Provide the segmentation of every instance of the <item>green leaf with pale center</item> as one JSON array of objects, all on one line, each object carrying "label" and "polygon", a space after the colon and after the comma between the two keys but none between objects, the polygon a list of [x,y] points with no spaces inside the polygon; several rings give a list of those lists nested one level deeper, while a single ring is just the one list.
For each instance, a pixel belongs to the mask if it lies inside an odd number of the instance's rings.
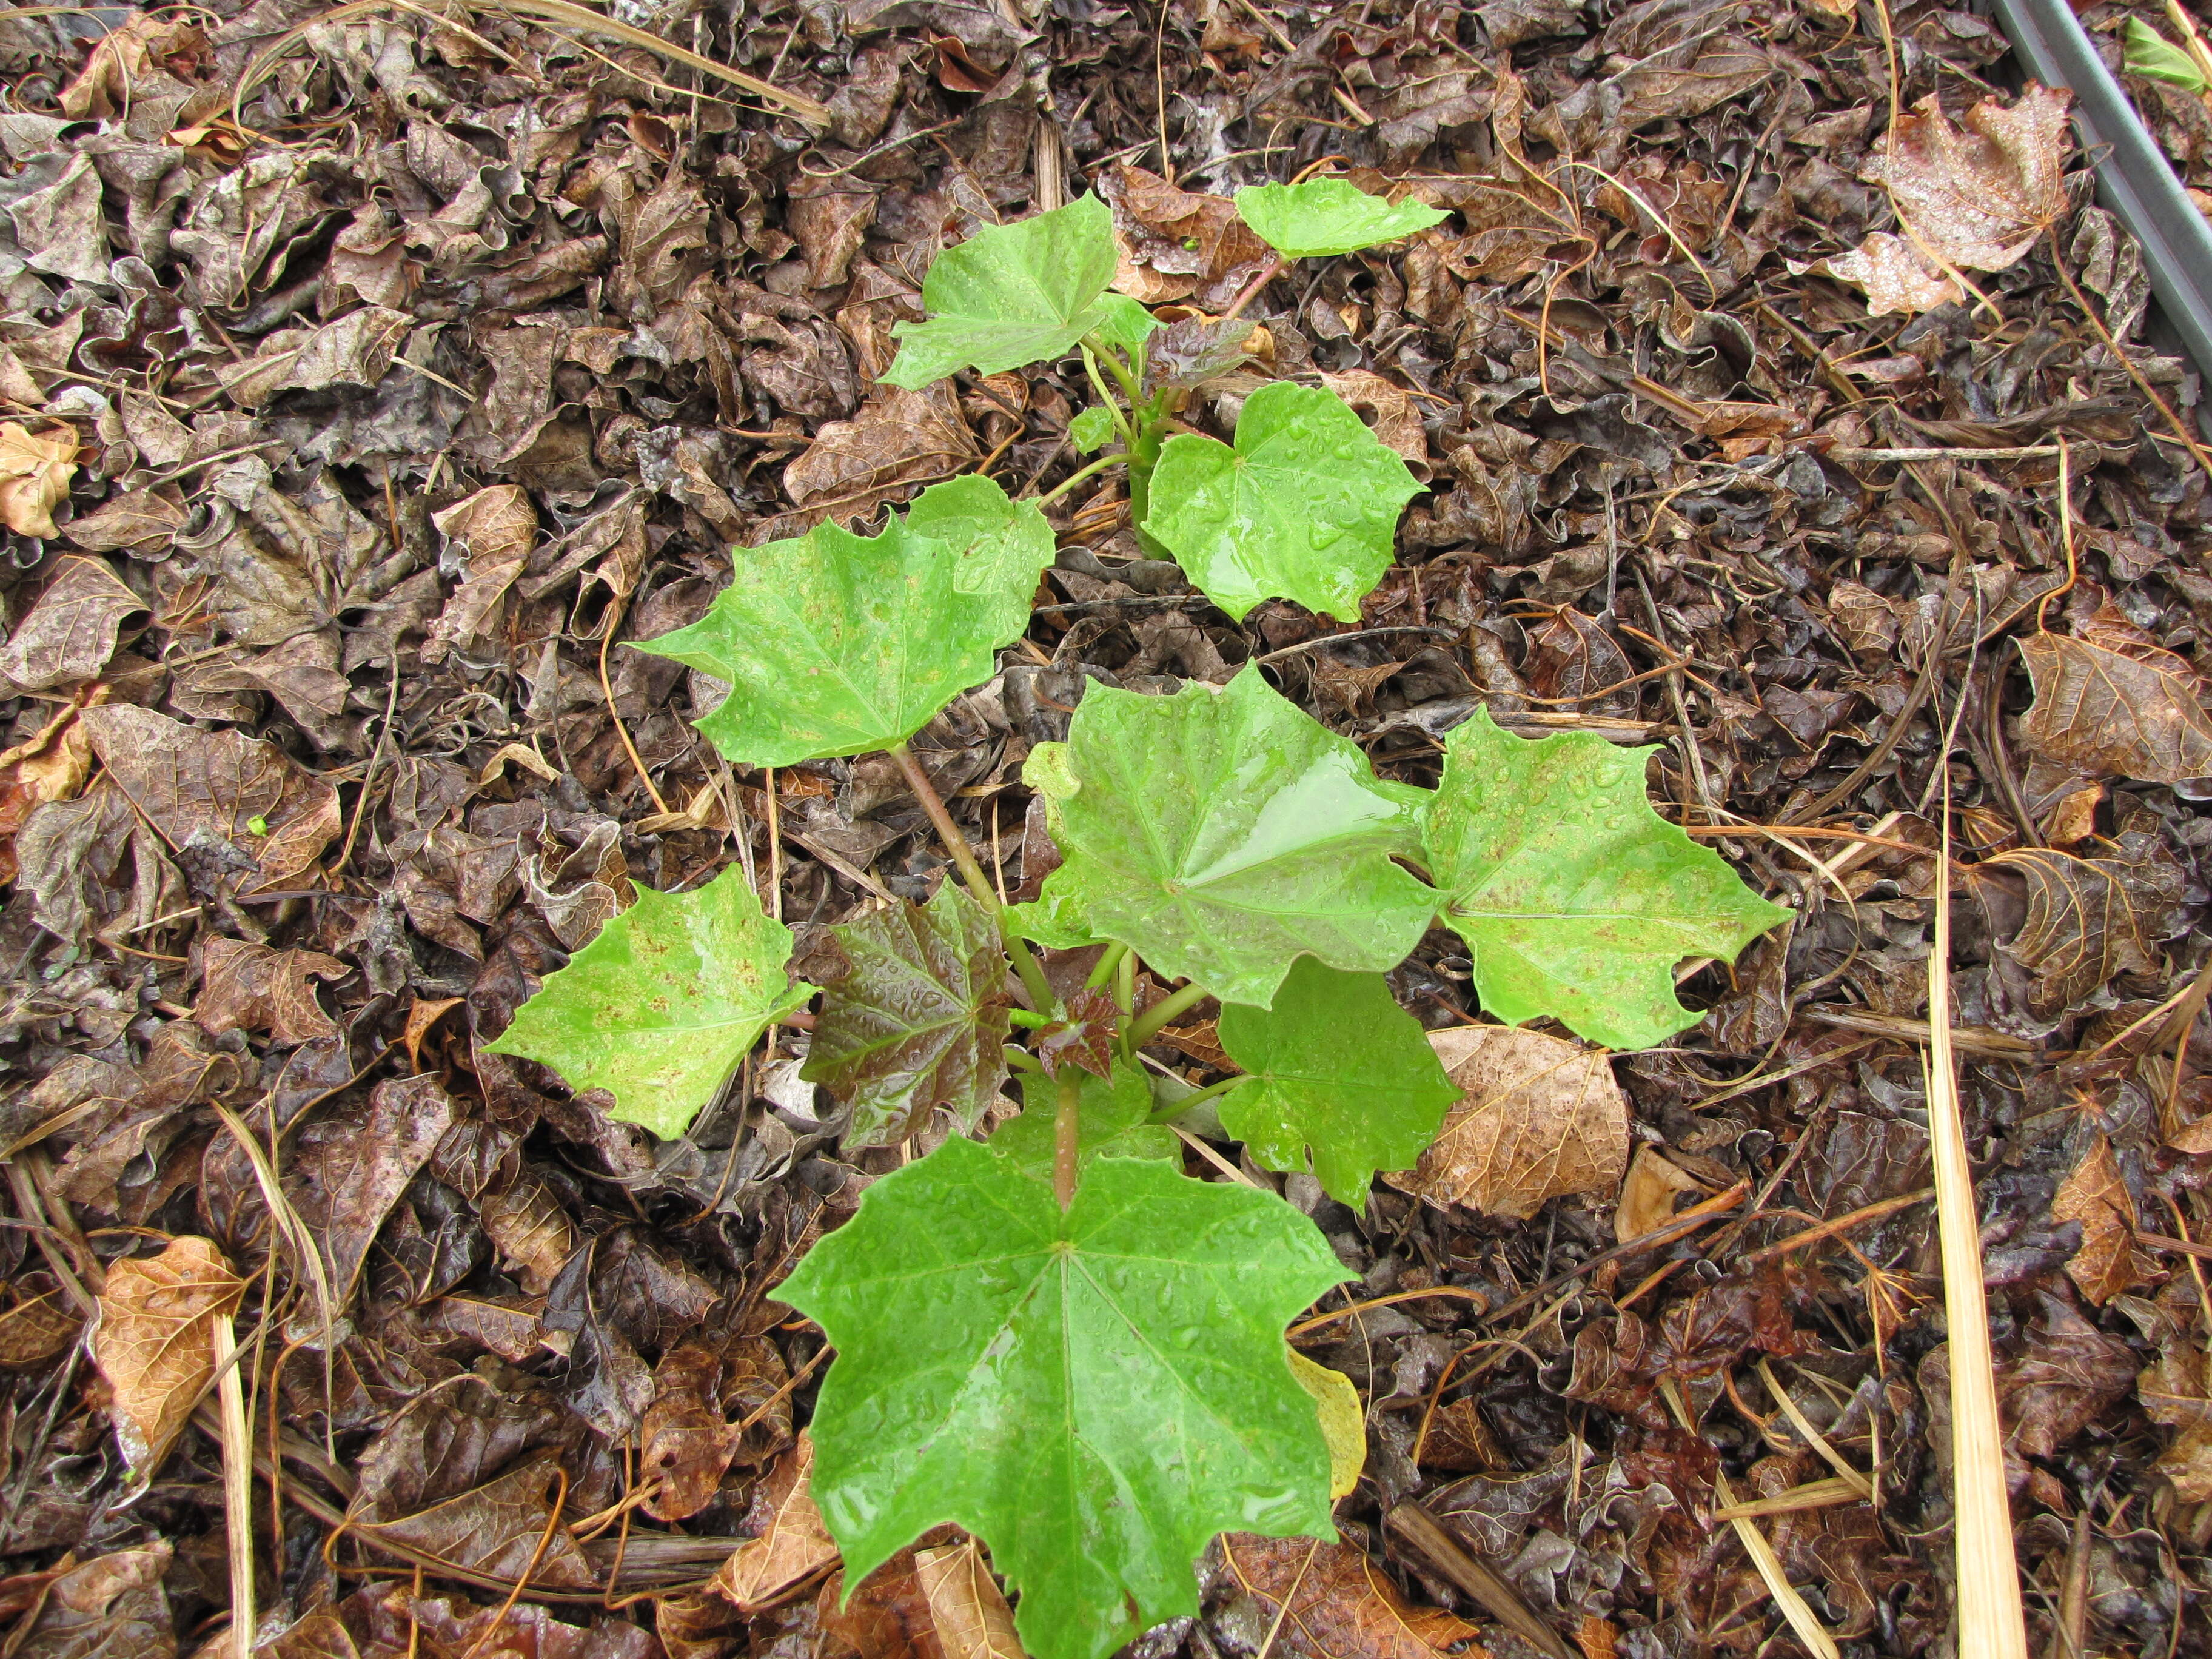
[{"label": "green leaf with pale center", "polygon": [[2207,91],[2207,79],[2190,54],[2166,40],[2138,16],[2130,15],[2125,25],[2124,67],[2128,73],[2172,84],[2200,94]]},{"label": "green leaf with pale center", "polygon": [[1318,1231],[1278,1197],[1244,1186],[1187,1180],[1171,1160],[1100,1157],[1085,1173],[1069,1211],[1060,1212],[1048,1182],[957,1137],[868,1188],[854,1218],[818,1243],[775,1295],[818,1322],[837,1351],[813,1418],[812,1495],[843,1554],[848,1586],[931,1527],[951,1522],[981,1537],[1019,1597],[1017,1631],[1036,1659],[1103,1659],[1150,1626],[1198,1610],[1194,1559],[1220,1530],[1330,1538],[1329,1455],[1311,1398],[1291,1375],[1283,1334],[1286,1322],[1347,1274]]},{"label": "green leaf with pale center", "polygon": [[1131,367],[1140,362],[1146,341],[1161,325],[1142,304],[1127,295],[1109,293],[1099,302],[1103,316],[1089,337],[1097,344],[1118,349],[1128,357]]},{"label": "green leaf with pale center", "polygon": [[1362,191],[1345,179],[1322,177],[1290,185],[1274,184],[1239,189],[1233,198],[1241,218],[1269,246],[1290,258],[1340,255],[1388,242],[1431,228],[1448,215],[1411,198],[1395,203]]},{"label": "green leaf with pale center", "polygon": [[825,1085],[852,1103],[852,1121],[842,1139],[848,1148],[895,1144],[915,1132],[934,1107],[946,1107],[964,1130],[972,1130],[998,1097],[1007,1073],[1003,1054],[1009,1029],[1006,960],[994,919],[956,883],[947,880],[926,906],[902,903],[830,929],[849,966],[827,984],[802,1078]]},{"label": "green leaf with pale center", "polygon": [[1069,439],[1080,452],[1088,453],[1098,449],[1116,434],[1112,411],[1103,405],[1093,405],[1082,410],[1069,420],[1067,429]]},{"label": "green leaf with pale center", "polygon": [[735,550],[733,579],[699,622],[635,647],[682,662],[730,684],[728,697],[697,725],[733,764],[772,767],[883,750],[911,736],[957,696],[992,677],[995,650],[1024,631],[1040,573],[1054,556],[1054,534],[1033,502],[1012,502],[994,481],[973,476],[933,486],[872,538],[825,523],[798,538]]},{"label": "green leaf with pale center", "polygon": [[1194,681],[1169,698],[1094,686],[1078,707],[1066,745],[1041,744],[1026,765],[1024,779],[1047,798],[1049,826],[1066,861],[1045,880],[1036,919],[1064,918],[1132,948],[1159,975],[1194,979],[1224,1001],[1268,1005],[1294,960],[1307,953],[1346,970],[1384,971],[1401,960],[1425,931],[1437,896],[1390,860],[1415,851],[1419,805],[1428,792],[1378,780],[1357,745],[1320,726],[1248,667],[1221,690]]},{"label": "green leaf with pale center", "polygon": [[1218,1022],[1218,1042],[1250,1079],[1221,1096],[1218,1111],[1224,1132],[1245,1143],[1255,1163],[1275,1170],[1310,1170],[1331,1196],[1362,1212],[1375,1173],[1410,1170],[1436,1136],[1446,1109],[1459,1096],[1416,1020],[1401,1008],[1380,975],[1343,973],[1304,957],[1292,969],[1269,1010],[1224,1006]]},{"label": "green leaf with pale center", "polygon": [[[1154,1101],[1144,1073],[1117,1063],[1109,1079],[1079,1072],[1063,1073],[1079,1079],[1078,1127],[1079,1164],[1085,1169],[1099,1156],[1177,1160],[1181,1144],[1173,1131],[1151,1121]],[[1024,1073],[1019,1079],[1024,1103],[1023,1114],[998,1127],[988,1144],[988,1149],[1028,1176],[1049,1182],[1054,1170],[1059,1080]]]},{"label": "green leaf with pale center", "polygon": [[895,325],[901,349],[881,380],[894,386],[917,389],[966,368],[988,374],[1062,356],[1110,316],[1101,301],[1117,265],[1110,209],[1096,196],[1087,195],[1061,208],[1007,225],[988,228],[939,255],[924,278],[922,300],[928,320]]},{"label": "green leaf with pale center", "polygon": [[1673,970],[1687,957],[1733,959],[1744,946],[1790,914],[1753,893],[1719,856],[1656,815],[1644,792],[1644,750],[1621,750],[1593,732],[1563,732],[1531,742],[1503,732],[1482,708],[1449,734],[1442,782],[1426,812],[1424,837],[1431,877],[1447,894],[1441,915],[1468,944],[1482,1006],[1509,1024],[1553,1016],[1587,1039],[1620,1049],[1654,1046],[1699,1018],[1676,999]]},{"label": "green leaf with pale center", "polygon": [[1193,583],[1238,621],[1264,599],[1280,596],[1350,623],[1360,620],[1360,604],[1393,561],[1396,523],[1406,503],[1421,489],[1401,459],[1376,438],[1352,410],[1333,392],[1279,381],[1263,386],[1244,403],[1231,447],[1204,434],[1178,433],[1164,444],[1152,478],[1146,530],[1171,551]]},{"label": "green leaf with pale center", "polygon": [[792,934],[763,912],[742,869],[734,865],[701,889],[681,894],[640,890],[636,904],[614,917],[524,1005],[489,1050],[547,1064],[575,1090],[605,1089],[615,1097],[612,1117],[643,1125],[665,1139],[680,1136],[718,1091],[768,1024],[803,1006],[817,988],[787,980]]}]

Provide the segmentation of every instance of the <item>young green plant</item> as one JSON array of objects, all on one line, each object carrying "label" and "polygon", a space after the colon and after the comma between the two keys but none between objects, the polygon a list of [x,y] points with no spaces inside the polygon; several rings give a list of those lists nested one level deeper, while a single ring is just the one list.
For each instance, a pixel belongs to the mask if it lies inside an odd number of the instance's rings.
[{"label": "young green plant", "polygon": [[[1610,1046],[1651,1045],[1693,1022],[1671,977],[1685,957],[1729,957],[1784,916],[1649,805],[1640,752],[1580,732],[1526,742],[1478,714],[1449,734],[1436,790],[1378,778],[1358,748],[1281,696],[1255,668],[1162,697],[1097,687],[1024,768],[1063,858],[1033,903],[1005,904],[907,742],[1020,637],[1055,539],[1038,506],[975,476],[930,486],[871,538],[829,525],[739,553],[730,584],[699,623],[639,647],[684,662],[730,688],[699,726],[738,768],[890,753],[962,878],[830,928],[839,958],[820,988],[787,982],[791,940],[735,869],[684,895],[646,894],[545,982],[492,1048],[544,1062],[664,1136],[684,1133],[770,1023],[820,995],[804,1073],[847,1103],[846,1148],[939,1143],[869,1187],[854,1218],[816,1245],[775,1294],[818,1323],[838,1352],[815,1403],[813,1494],[855,1583],[915,1536],[949,1522],[980,1536],[1018,1596],[1017,1628],[1037,1659],[1101,1659],[1152,1625],[1197,1610],[1194,1559],[1223,1529],[1324,1538],[1362,1450],[1345,1382],[1291,1352],[1285,1323],[1347,1274],[1311,1221],[1268,1191],[1187,1177],[1170,1121],[1242,1142],[1261,1168],[1310,1172],[1334,1199],[1363,1208],[1374,1175],[1414,1164],[1456,1093],[1385,978],[1438,921],[1464,939],[1483,1006],[1512,1022],[1548,1017]],[[1171,427],[1188,387],[1242,359],[1237,319],[1167,325],[1114,294],[1110,214],[1089,198],[948,249],[925,280],[926,322],[902,325],[896,385],[1080,355],[1102,402],[1077,422],[1127,468],[1133,520],[1231,616],[1277,596],[1351,619],[1390,560],[1396,517],[1416,488],[1402,465],[1332,393],[1284,381],[1247,398],[1231,443]],[[1440,216],[1327,179],[1240,191],[1237,209],[1284,258],[1335,255],[1425,228]],[[1161,1030],[1211,998],[1235,1076],[1195,1091],[1142,1051]],[[1097,950],[1085,984],[1059,995],[1035,951]],[[1138,985],[1176,987],[1140,1007]]]}]

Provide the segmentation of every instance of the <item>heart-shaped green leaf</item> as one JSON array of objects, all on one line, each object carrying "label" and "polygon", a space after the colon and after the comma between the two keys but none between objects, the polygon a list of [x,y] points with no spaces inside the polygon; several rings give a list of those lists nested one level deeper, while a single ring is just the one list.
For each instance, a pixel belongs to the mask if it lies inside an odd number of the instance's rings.
[{"label": "heart-shaped green leaf", "polygon": [[679,895],[641,889],[635,906],[614,917],[524,1005],[489,1050],[550,1065],[575,1090],[605,1089],[616,1097],[611,1116],[642,1125],[665,1138],[677,1138],[714,1096],[768,1024],[803,1006],[817,988],[787,981],[791,933],[764,914],[741,868],[733,866],[702,888]]},{"label": "heart-shaped green leaf", "polygon": [[1448,215],[1411,198],[1395,203],[1367,194],[1342,179],[1322,177],[1292,185],[1274,184],[1239,189],[1233,198],[1241,218],[1269,246],[1290,258],[1339,255],[1384,243],[1433,227]]},{"label": "heart-shaped green leaf", "polygon": [[698,724],[726,757],[740,766],[776,766],[883,750],[914,734],[957,695],[991,678],[994,650],[1022,633],[1040,574],[1054,556],[1054,534],[1033,503],[1012,501],[994,482],[973,476],[933,486],[872,539],[824,523],[800,537],[735,551],[733,580],[698,623],[635,647],[682,662],[730,684],[728,697]]},{"label": "heart-shaped green leaf", "polygon": [[927,321],[896,325],[900,352],[881,380],[893,386],[917,389],[966,368],[986,374],[1060,356],[1109,317],[1100,302],[1117,265],[1110,209],[1096,196],[1087,195],[1063,207],[1008,225],[989,228],[939,254],[925,276],[922,298]]},{"label": "heart-shaped green leaf", "polygon": [[1249,667],[1220,690],[1194,681],[1169,698],[1093,687],[1077,710],[1066,744],[1039,745],[1024,778],[1047,798],[1050,827],[1066,861],[1048,878],[1037,908],[1043,917],[1078,918],[1097,936],[1128,944],[1158,973],[1194,979],[1223,1000],[1268,1006],[1290,965],[1304,953],[1345,969],[1381,971],[1397,964],[1420,939],[1437,896],[1390,860],[1392,853],[1412,854],[1421,790],[1377,780],[1358,746],[1321,726]]},{"label": "heart-shaped green leaf", "polygon": [[1218,1042],[1250,1079],[1220,1097],[1218,1114],[1225,1132],[1245,1143],[1255,1163],[1275,1170],[1311,1170],[1330,1195],[1363,1212],[1374,1174],[1412,1169],[1435,1137],[1447,1108],[1459,1097],[1417,1021],[1400,1007],[1380,975],[1340,973],[1309,957],[1294,965],[1269,1010],[1224,1006],[1218,1022]]},{"label": "heart-shaped green leaf", "polygon": [[1376,438],[1357,414],[1334,392],[1278,380],[1261,387],[1247,400],[1237,422],[1234,447],[1204,434],[1179,434],[1166,440],[1152,477],[1146,530],[1171,551],[1195,586],[1238,621],[1264,598],[1284,597],[1351,623],[1360,619],[1360,604],[1393,561],[1396,522],[1405,505],[1421,489],[1396,453]]},{"label": "heart-shaped green leaf", "polygon": [[1280,1199],[1244,1186],[1188,1181],[1171,1161],[1103,1157],[1089,1166],[1066,1213],[1048,1184],[957,1137],[869,1188],[854,1219],[817,1244],[775,1294],[819,1322],[838,1352],[815,1410],[812,1495],[844,1556],[848,1586],[932,1526],[951,1522],[984,1539],[996,1567],[1019,1592],[1017,1631],[1036,1659],[1103,1659],[1150,1626],[1198,1609],[1194,1559],[1221,1529],[1331,1538],[1328,1454],[1311,1398],[1291,1376],[1282,1334],[1287,1320],[1348,1275],[1317,1231]]},{"label": "heart-shaped green leaf", "polygon": [[1698,1020],[1674,996],[1673,969],[1693,955],[1732,960],[1745,945],[1790,914],[1753,893],[1718,855],[1657,816],[1644,793],[1643,750],[1623,750],[1593,732],[1563,732],[1531,742],[1500,730],[1480,708],[1448,736],[1442,782],[1425,815],[1424,837],[1430,874],[1447,895],[1442,916],[1468,944],[1482,1006],[1509,1024],[1553,1016],[1584,1038],[1622,1049],[1653,1046]]},{"label": "heart-shaped green leaf", "polygon": [[[1079,1088],[1078,1111],[1079,1168],[1086,1169],[1099,1156],[1177,1160],[1181,1144],[1173,1131],[1152,1121],[1154,1099],[1144,1073],[1125,1064],[1114,1066],[1109,1079],[1074,1072]],[[1054,1172],[1059,1080],[1026,1073],[1019,1079],[1024,1102],[1023,1114],[1000,1126],[992,1134],[988,1148],[1029,1176],[1049,1183]]]},{"label": "heart-shaped green leaf", "polygon": [[931,1109],[944,1105],[967,1131],[973,1129],[998,1096],[1007,1074],[1003,1053],[1009,1029],[1006,958],[993,918],[956,883],[947,881],[925,907],[905,902],[830,929],[850,968],[828,981],[803,1078],[825,1085],[851,1101],[853,1115],[842,1142],[848,1148],[895,1144],[914,1132]]}]

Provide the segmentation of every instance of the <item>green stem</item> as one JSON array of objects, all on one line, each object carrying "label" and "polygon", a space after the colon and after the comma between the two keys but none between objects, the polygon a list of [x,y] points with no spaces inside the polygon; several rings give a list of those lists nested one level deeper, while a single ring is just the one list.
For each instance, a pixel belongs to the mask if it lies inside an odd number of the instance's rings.
[{"label": "green stem", "polygon": [[1044,1066],[1026,1050],[1011,1043],[1004,1047],[1003,1053],[1006,1062],[1014,1068],[1042,1075],[1046,1074]]},{"label": "green stem", "polygon": [[1040,1029],[1051,1023],[1048,1013],[1017,1008],[1009,1011],[1009,1018],[1013,1024],[1030,1029]]},{"label": "green stem", "polygon": [[1086,979],[1086,988],[1097,988],[1104,986],[1115,971],[1121,962],[1128,953],[1128,946],[1119,943],[1111,943],[1107,946]]},{"label": "green stem", "polygon": [[1054,1128],[1054,1187],[1056,1201],[1064,1212],[1072,1206],[1078,1182],[1079,1148],[1079,1115],[1080,1074],[1071,1067],[1059,1080]]},{"label": "green stem", "polygon": [[1030,945],[1013,931],[1006,911],[1002,908],[998,915],[1002,943],[1024,988],[1038,1012],[1048,1012],[1056,1007],[1057,1000]]},{"label": "green stem", "polygon": [[1251,1080],[1250,1074],[1239,1073],[1232,1075],[1164,1105],[1157,1115],[1157,1121],[1164,1121],[1179,1116],[1191,1108],[1205,1101],[1225,1094],[1234,1088]]},{"label": "green stem", "polygon": [[1194,981],[1188,983],[1137,1018],[1127,1030],[1127,1044],[1132,1051],[1140,1047],[1176,1017],[1205,999],[1210,994]]},{"label": "green stem", "polygon": [[[1131,441],[1131,428],[1129,420],[1105,386],[1098,372],[1099,359],[1087,343],[1079,347],[1088,377],[1102,406],[1107,409],[1113,420],[1116,434],[1126,445]],[[1128,382],[1109,355],[1107,361],[1127,387]],[[1131,392],[1131,406],[1134,408],[1135,396]]]},{"label": "green stem", "polygon": [[1124,454],[1117,453],[1102,457],[1086,465],[1045,493],[1031,499],[1040,510],[1076,484],[1125,459]]},{"label": "green stem", "polygon": [[1165,434],[1166,413],[1157,403],[1147,403],[1138,409],[1134,434],[1129,447],[1129,495],[1132,526],[1148,551],[1157,551],[1157,545],[1144,527],[1149,514],[1149,489],[1152,477]]},{"label": "green stem", "polygon": [[1119,966],[1116,987],[1116,1006],[1125,1018],[1133,1012],[1134,1006],[1134,990],[1137,960],[1134,952],[1131,951],[1123,957]]}]

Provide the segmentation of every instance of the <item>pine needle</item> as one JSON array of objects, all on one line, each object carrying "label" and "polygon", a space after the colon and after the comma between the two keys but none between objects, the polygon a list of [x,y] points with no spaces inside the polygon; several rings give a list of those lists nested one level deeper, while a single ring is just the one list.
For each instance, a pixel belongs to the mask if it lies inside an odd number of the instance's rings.
[{"label": "pine needle", "polygon": [[1960,1106],[1952,1040],[1949,981],[1951,835],[1948,801],[1943,813],[1935,896],[1934,942],[1929,962],[1929,1030],[1926,1095],[1938,1216],[1948,1339],[1953,1462],[1956,1600],[1954,1626],[1978,1659],[2027,1659],[2028,1651],[2005,1475],[1989,1330],[1978,1213]]}]

